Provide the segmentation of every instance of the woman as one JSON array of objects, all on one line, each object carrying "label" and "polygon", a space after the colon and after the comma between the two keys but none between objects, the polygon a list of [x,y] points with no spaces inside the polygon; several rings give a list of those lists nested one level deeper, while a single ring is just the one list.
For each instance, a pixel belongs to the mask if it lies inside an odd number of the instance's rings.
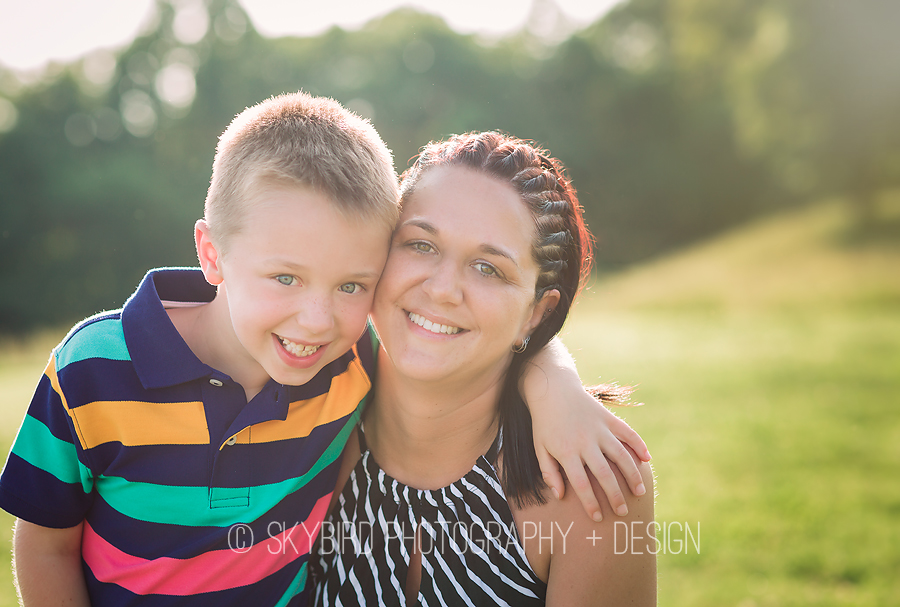
[{"label": "woman", "polygon": [[[339,481],[348,478],[321,538],[315,595],[316,605],[384,604],[410,605],[655,604],[655,569],[652,491],[631,501],[627,517],[605,516],[599,524],[585,516],[572,490],[561,500],[547,499],[532,442],[530,417],[518,393],[521,367],[559,331],[589,266],[590,242],[576,195],[559,162],[529,143],[493,132],[456,136],[444,142],[428,144],[402,180],[402,216],[393,237],[390,256],[376,293],[372,317],[383,344],[374,396],[356,440],[350,441]],[[640,464],[645,485],[653,487],[649,466]]]}]

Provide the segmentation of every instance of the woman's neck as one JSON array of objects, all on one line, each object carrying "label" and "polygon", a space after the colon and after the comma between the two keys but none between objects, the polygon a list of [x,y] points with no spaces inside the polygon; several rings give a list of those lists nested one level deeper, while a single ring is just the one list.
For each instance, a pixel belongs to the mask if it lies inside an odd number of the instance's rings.
[{"label": "woman's neck", "polygon": [[450,385],[416,381],[400,376],[383,351],[379,357],[379,366],[374,401],[365,416],[366,441],[376,461],[385,472],[402,483],[418,489],[436,489],[446,486],[464,476],[490,447],[497,434],[497,407],[503,377],[487,378],[479,382],[466,381],[464,385]]}]

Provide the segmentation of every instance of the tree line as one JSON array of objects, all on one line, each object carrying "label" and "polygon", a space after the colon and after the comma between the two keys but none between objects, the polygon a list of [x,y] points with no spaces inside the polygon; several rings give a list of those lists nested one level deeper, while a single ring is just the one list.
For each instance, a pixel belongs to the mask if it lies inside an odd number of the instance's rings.
[{"label": "tree line", "polygon": [[[157,0],[155,21],[127,48],[116,53],[99,51],[70,64],[55,66],[37,83],[0,67],[0,333],[19,333],[44,324],[66,323],[97,310],[121,305],[148,267],[194,264],[192,225],[201,214],[217,137],[238,111],[276,93],[299,90],[334,98],[370,119],[393,151],[399,172],[427,141],[467,130],[499,129],[544,144],[567,165],[597,239],[596,266],[607,271],[657,256],[757,216],[826,196],[844,196],[862,234],[898,235],[897,226],[879,214],[879,197],[900,180],[900,38],[892,34],[900,18],[900,3],[883,0],[629,0],[593,24],[552,43],[528,29],[491,42],[454,32],[440,18],[403,8],[354,31],[334,28],[316,37],[268,39],[258,34],[236,0],[206,0],[206,13],[185,15],[185,3]],[[533,17],[552,16],[553,0],[538,0]]]}]

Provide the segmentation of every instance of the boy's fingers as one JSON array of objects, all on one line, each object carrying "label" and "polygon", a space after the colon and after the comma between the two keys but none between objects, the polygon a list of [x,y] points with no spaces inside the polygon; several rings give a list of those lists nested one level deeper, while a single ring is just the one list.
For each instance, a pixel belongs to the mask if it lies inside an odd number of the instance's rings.
[{"label": "boy's fingers", "polygon": [[615,433],[620,441],[628,445],[642,461],[646,462],[650,461],[651,456],[647,446],[638,433],[635,431],[623,421],[621,426]]},{"label": "boy's fingers", "polygon": [[[576,495],[581,502],[586,513],[595,521],[599,522],[603,518],[601,509],[598,501],[594,493],[593,487],[587,474],[584,463],[579,457],[577,461],[563,462],[568,481]],[[614,475],[612,480],[615,481]]]},{"label": "boy's fingers", "polygon": [[[606,450],[606,456],[601,466],[598,462],[598,467],[609,469],[609,465],[605,460],[606,458],[615,463],[624,478],[631,491],[636,496],[642,496],[646,491],[641,473],[634,459],[628,449],[623,443],[616,441],[616,445],[611,445],[612,448]],[[589,464],[593,462],[588,462],[592,472],[595,466]],[[609,493],[604,485],[604,489],[609,497]]]},{"label": "boy's fingers", "polygon": [[[613,511],[620,516],[624,516],[628,510],[623,491],[619,484],[619,481],[606,458],[600,453],[599,456],[589,459],[586,463],[587,468],[597,481],[605,495]],[[593,487],[591,487],[591,492],[593,495]]]},{"label": "boy's fingers", "polygon": [[554,458],[545,449],[537,449],[536,454],[542,473],[543,479],[553,493],[556,499],[561,499],[565,491],[565,483],[560,473],[559,466]]}]

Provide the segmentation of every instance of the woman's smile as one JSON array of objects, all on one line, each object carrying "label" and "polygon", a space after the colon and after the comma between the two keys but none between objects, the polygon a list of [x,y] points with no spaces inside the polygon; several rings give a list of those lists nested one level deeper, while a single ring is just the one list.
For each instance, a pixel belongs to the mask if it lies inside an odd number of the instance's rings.
[{"label": "woman's smile", "polygon": [[425,316],[412,312],[408,312],[408,316],[411,322],[420,327],[432,333],[438,334],[455,335],[464,330],[459,327],[441,323],[436,320],[433,321]]}]

